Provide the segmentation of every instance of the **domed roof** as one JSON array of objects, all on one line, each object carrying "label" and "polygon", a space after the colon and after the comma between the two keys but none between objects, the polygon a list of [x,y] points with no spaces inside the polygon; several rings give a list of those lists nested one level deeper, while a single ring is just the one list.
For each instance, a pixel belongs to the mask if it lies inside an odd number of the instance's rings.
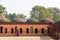
[{"label": "domed roof", "polygon": [[26,22],[21,18],[14,18],[12,22]]},{"label": "domed roof", "polygon": [[35,18],[30,18],[25,22],[37,22],[39,21]]},{"label": "domed roof", "polygon": [[43,23],[54,23],[53,20],[52,20],[49,18],[45,18],[40,21]]},{"label": "domed roof", "polygon": [[11,21],[6,18],[0,18],[0,22],[9,22]]}]

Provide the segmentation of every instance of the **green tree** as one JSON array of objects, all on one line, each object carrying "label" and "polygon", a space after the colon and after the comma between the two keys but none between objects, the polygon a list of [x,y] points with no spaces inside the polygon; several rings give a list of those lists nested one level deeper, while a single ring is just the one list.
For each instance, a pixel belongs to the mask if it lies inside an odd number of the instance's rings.
[{"label": "green tree", "polygon": [[10,21],[14,20],[13,19],[13,16],[10,12],[7,16]]},{"label": "green tree", "polygon": [[5,14],[7,13],[6,8],[1,5],[0,6],[0,18],[5,18]]},{"label": "green tree", "polygon": [[32,9],[31,13],[30,11],[31,18],[35,18],[39,20],[39,21],[43,18],[49,18],[53,19],[53,17],[45,7],[41,6],[34,6]]},{"label": "green tree", "polygon": [[18,17],[23,19],[26,20],[26,16],[22,14],[18,14]]},{"label": "green tree", "polygon": [[16,14],[16,13],[11,14],[11,13],[7,14],[6,13],[6,18],[7,18],[12,21],[13,19],[18,17]]},{"label": "green tree", "polygon": [[6,11],[5,10],[6,8],[1,5],[0,6],[0,12]]},{"label": "green tree", "polygon": [[22,14],[18,14],[14,13],[13,14],[9,13],[10,14],[6,14],[6,18],[7,18],[12,22],[14,18],[21,18],[25,20],[26,18],[26,16]]},{"label": "green tree", "polygon": [[46,9],[51,13],[49,14],[52,14],[54,22],[60,21],[60,9],[55,7],[51,7],[49,8]]}]

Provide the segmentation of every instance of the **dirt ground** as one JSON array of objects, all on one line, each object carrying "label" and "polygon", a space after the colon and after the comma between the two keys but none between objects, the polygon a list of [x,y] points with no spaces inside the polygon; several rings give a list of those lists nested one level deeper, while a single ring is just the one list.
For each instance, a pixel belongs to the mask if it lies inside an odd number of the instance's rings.
[{"label": "dirt ground", "polygon": [[[46,37],[34,36],[21,36],[17,37],[0,37],[0,40],[52,40],[53,39],[49,39]],[[43,39],[43,38],[44,38],[45,39]]]}]

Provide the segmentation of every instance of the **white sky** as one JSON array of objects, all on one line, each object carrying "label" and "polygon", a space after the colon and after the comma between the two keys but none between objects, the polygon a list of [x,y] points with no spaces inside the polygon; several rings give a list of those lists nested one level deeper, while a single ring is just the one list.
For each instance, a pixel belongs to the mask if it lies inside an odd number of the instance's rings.
[{"label": "white sky", "polygon": [[29,17],[29,14],[33,6],[38,5],[39,5],[47,7],[56,7],[60,8],[60,0],[0,0],[0,4],[2,4],[5,8],[6,6],[6,10],[9,12],[7,13],[14,13],[12,12],[17,13],[22,13],[28,16],[26,17]]}]

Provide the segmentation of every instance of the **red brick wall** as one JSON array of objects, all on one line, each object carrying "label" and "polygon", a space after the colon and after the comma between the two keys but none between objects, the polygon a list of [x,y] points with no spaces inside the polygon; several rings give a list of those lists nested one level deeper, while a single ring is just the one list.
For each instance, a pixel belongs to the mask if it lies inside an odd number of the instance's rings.
[{"label": "red brick wall", "polygon": [[[20,28],[22,28],[23,32],[23,33],[19,33],[19,35],[46,35],[47,33],[46,32],[46,28],[50,25],[46,24],[0,24],[0,26],[3,26],[3,33],[0,33],[0,36],[13,36],[14,35],[15,37],[15,33],[12,34],[11,32],[11,28],[15,28],[13,29],[15,30],[16,25],[17,26],[19,31],[20,32]],[[34,29],[34,33],[30,33],[30,29],[31,25]],[[45,33],[42,34],[41,31],[42,28],[44,28]],[[8,33],[4,33],[4,29],[7,28],[8,32],[7,30]],[[26,28],[29,28],[29,33],[26,33]],[[38,28],[38,33],[35,33],[35,28]],[[15,32],[15,31],[14,31],[14,32]]]}]

